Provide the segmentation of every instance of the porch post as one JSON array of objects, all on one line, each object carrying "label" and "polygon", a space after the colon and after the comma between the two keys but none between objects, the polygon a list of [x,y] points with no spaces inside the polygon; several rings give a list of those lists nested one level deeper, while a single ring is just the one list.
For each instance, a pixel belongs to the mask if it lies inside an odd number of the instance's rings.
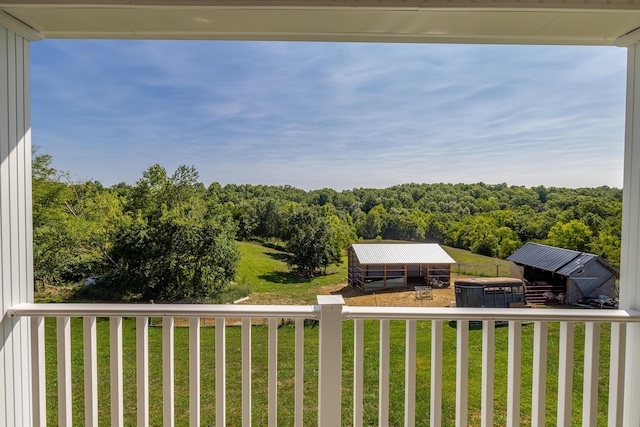
[{"label": "porch post", "polygon": [[[11,426],[31,426],[33,422],[32,415],[30,338],[29,319],[9,318],[6,314],[7,309],[19,303],[33,302],[32,224],[31,179],[30,104],[29,84],[30,38],[15,29],[23,24],[13,21],[3,13],[0,17],[0,306],[2,313],[0,320],[0,332],[2,338],[0,348],[0,425]],[[27,33],[32,30],[24,28]]]},{"label": "porch post", "polygon": [[[628,47],[627,68],[627,89],[624,164],[622,244],[621,253],[621,268],[620,307],[624,309],[640,310],[640,304],[640,43]],[[640,325],[636,323],[628,324],[627,333],[623,426],[640,426],[640,360],[637,356],[640,352]]]},{"label": "porch post", "polygon": [[345,301],[341,295],[321,295],[317,297],[320,314],[318,384],[319,388],[318,401],[318,427],[324,427],[341,426],[342,354],[342,309]]}]

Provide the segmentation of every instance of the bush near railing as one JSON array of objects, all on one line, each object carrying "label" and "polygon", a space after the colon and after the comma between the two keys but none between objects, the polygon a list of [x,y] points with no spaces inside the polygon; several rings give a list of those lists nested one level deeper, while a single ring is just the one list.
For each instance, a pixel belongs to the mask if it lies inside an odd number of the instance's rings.
[{"label": "bush near railing", "polygon": [[225,287],[220,291],[199,299],[186,299],[175,302],[179,304],[227,304],[232,303],[237,300],[249,296],[251,293],[251,286],[246,283],[233,283]]}]

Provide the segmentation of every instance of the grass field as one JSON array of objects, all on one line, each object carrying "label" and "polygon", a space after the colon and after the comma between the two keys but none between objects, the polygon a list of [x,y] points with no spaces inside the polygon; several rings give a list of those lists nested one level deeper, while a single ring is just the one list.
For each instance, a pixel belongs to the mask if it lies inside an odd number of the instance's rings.
[{"label": "grass field", "polygon": [[252,294],[261,294],[260,303],[267,303],[273,301],[280,303],[297,304],[316,304],[317,289],[323,286],[347,283],[347,272],[346,257],[343,256],[341,265],[332,265],[327,269],[327,273],[313,278],[303,278],[290,270],[287,264],[288,255],[281,251],[252,242],[239,242],[241,257],[235,277],[236,286],[248,286]]},{"label": "grass field", "polygon": [[[278,330],[278,425],[293,425],[293,375],[294,327],[285,324]],[[253,425],[267,425],[267,326],[253,326],[252,331]],[[378,425],[378,363],[379,329],[378,322],[368,320],[365,324],[365,356],[364,425]],[[390,426],[403,425],[404,379],[404,322],[393,321],[391,327]],[[241,327],[227,327],[227,426],[239,426],[241,410]],[[202,426],[215,425],[215,327],[201,329]],[[417,322],[417,426],[428,426],[430,390],[430,322]],[[188,425],[189,410],[188,405],[188,328],[175,328],[175,403],[176,425]],[[123,328],[125,425],[136,425],[135,352],[135,319],[124,319]],[[151,426],[162,426],[162,329],[151,326],[149,335],[150,397]],[[305,331],[305,425],[316,425],[318,327],[306,326]],[[455,355],[456,329],[445,323],[443,357],[443,426],[453,426],[455,414]],[[98,324],[98,373],[100,425],[110,425],[108,319],[99,319]],[[505,425],[507,394],[507,327],[496,328],[495,425]],[[469,426],[479,426],[481,381],[481,329],[472,329],[470,333],[469,378]],[[80,319],[73,319],[72,326],[73,425],[83,425],[84,416],[82,349],[82,325]],[[353,324],[349,321],[343,325],[343,426],[351,425],[352,410],[353,352]],[[522,353],[522,394],[521,415],[522,425],[530,425],[533,325],[523,325]],[[550,426],[555,422],[557,388],[558,324],[551,324],[549,330],[547,398],[547,421]],[[55,319],[47,319],[47,361],[49,425],[55,425],[57,417]],[[576,329],[573,406],[575,419],[579,421],[582,395],[582,379],[583,329],[581,324]],[[607,372],[609,327],[602,327],[601,373]],[[607,377],[601,374],[599,413],[606,414]]]},{"label": "grass field", "polygon": [[458,263],[452,266],[452,272],[461,275],[477,276],[496,277],[509,277],[509,261],[482,255],[475,254],[469,251],[451,247],[443,246],[443,249]]}]

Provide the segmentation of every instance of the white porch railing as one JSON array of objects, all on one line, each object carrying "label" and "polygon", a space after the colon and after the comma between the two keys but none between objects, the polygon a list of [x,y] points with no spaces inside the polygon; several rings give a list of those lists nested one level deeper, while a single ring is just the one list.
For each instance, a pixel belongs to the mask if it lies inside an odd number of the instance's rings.
[{"label": "white porch railing", "polygon": [[[377,423],[382,426],[390,425],[390,389],[399,382],[390,377],[395,352],[391,350],[391,321],[404,321],[404,425],[454,425],[450,415],[443,418],[443,386],[443,371],[450,362],[443,360],[443,348],[454,344],[445,341],[443,327],[446,321],[457,320],[455,328],[455,426],[494,425],[494,395],[496,347],[505,344],[496,342],[496,321],[508,322],[506,425],[521,425],[523,403],[531,408],[522,424],[540,426],[549,418],[547,400],[557,399],[556,425],[566,427],[577,421],[574,409],[574,330],[576,324],[584,324],[584,344],[581,421],[583,426],[597,426],[599,376],[608,377],[608,426],[622,425],[626,325],[631,322],[640,322],[640,313],[620,310],[573,310],[356,307],[344,306],[341,297],[324,296],[316,306],[127,305],[117,304],[21,304],[8,311],[9,316],[27,316],[31,318],[31,335],[34,425],[46,426],[45,317],[56,317],[58,425],[71,426],[73,420],[71,318],[83,317],[84,423],[88,426],[98,426],[98,355],[96,318],[109,317],[110,423],[114,426],[125,425],[125,407],[123,387],[123,318],[135,317],[136,410],[137,426],[149,425],[149,318],[162,318],[162,419],[165,426],[175,424],[175,318],[188,318],[189,425],[199,426],[201,417],[201,373],[212,368],[201,364],[201,318],[215,318],[215,325],[225,325],[228,319],[240,319],[241,385],[241,411],[228,414],[226,327],[215,327],[215,425],[251,425],[255,374],[252,370],[252,319],[267,319],[268,348],[267,397],[268,426],[278,425],[278,392],[281,386],[278,376],[278,319],[292,319],[295,323],[293,362],[294,401],[283,403],[293,407],[294,425],[302,427],[305,410],[305,319],[318,319],[318,426],[365,425],[365,356],[370,350],[365,341],[365,321],[379,321],[378,385]],[[530,402],[522,399],[522,322],[533,322],[532,360]],[[548,395],[548,332],[550,323],[559,325],[557,365],[552,367],[557,374],[557,394]],[[480,415],[469,418],[470,363],[475,364],[477,353],[481,353]],[[608,372],[600,372],[600,326],[611,322]],[[430,368],[417,365],[418,337],[424,333],[430,337]],[[345,366],[353,367],[352,407],[344,408],[342,391],[346,383],[342,379]],[[481,350],[469,348],[469,323],[482,321]],[[416,413],[418,389],[429,388],[428,420],[425,412]],[[343,350],[344,321],[353,321],[353,357],[350,349]],[[416,384],[417,373],[429,369],[430,384]]]}]

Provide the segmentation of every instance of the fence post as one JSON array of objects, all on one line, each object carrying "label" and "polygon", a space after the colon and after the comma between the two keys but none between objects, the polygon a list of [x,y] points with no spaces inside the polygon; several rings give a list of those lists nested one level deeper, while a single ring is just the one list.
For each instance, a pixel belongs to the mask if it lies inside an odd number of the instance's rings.
[{"label": "fence post", "polygon": [[320,313],[318,387],[318,427],[333,427],[341,425],[342,352],[342,308],[345,302],[341,295],[323,295],[317,297]]}]

